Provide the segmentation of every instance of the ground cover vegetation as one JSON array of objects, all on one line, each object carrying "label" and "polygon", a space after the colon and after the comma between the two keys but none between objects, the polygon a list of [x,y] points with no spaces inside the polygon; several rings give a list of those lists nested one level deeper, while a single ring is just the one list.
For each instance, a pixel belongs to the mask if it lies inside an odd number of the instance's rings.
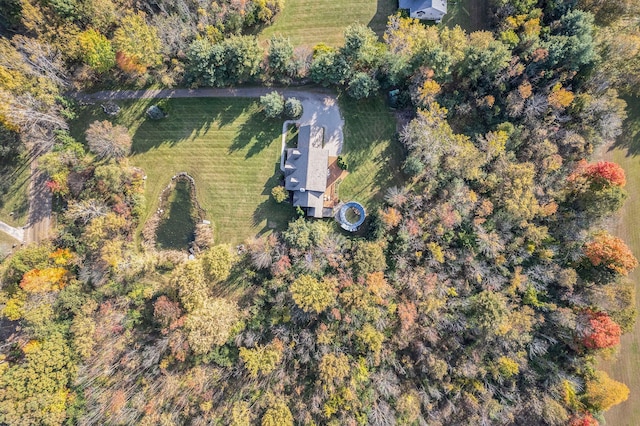
[{"label": "ground cover vegetation", "polygon": [[[634,29],[623,18],[637,5],[623,1],[613,11],[598,2],[520,1],[497,0],[491,3],[492,30],[468,33],[458,27],[427,26],[399,16],[391,16],[382,42],[362,24],[346,28],[343,46],[317,45],[310,61],[294,61],[296,74],[272,54],[273,67],[265,66],[254,38],[235,34],[251,13],[215,3],[200,11],[180,3],[144,5],[125,14],[126,28],[114,25],[119,8],[113,3],[6,2],[1,21],[19,33],[1,40],[14,64],[3,63],[1,125],[21,138],[24,147],[50,151],[39,158],[59,207],[57,233],[51,241],[21,249],[2,263],[0,303],[4,320],[16,327],[0,349],[0,424],[274,424],[595,425],[606,410],[628,398],[630,389],[597,368],[596,357],[613,350],[635,321],[634,287],[626,278],[638,263],[623,241],[603,231],[603,221],[621,207],[626,196],[626,175],[615,163],[589,161],[592,150],[620,136],[625,107],[616,90],[631,91],[624,78],[608,69],[617,59],[608,38],[618,30],[634,43]],[[342,105],[375,109],[377,88],[398,88],[400,101],[413,116],[399,134],[406,153],[404,180],[388,189],[365,238],[353,238],[335,232],[327,222],[296,219],[285,230],[232,247],[219,240],[187,260],[186,254],[135,244],[134,235],[146,213],[144,169],[135,166],[137,123],[124,127],[132,136],[133,157],[126,155],[126,133],[113,132],[85,145],[66,130],[74,110],[58,97],[67,81],[87,82],[72,54],[75,39],[91,54],[106,57],[82,59],[97,72],[113,62],[124,76],[156,75],[168,85],[184,70],[189,84],[226,85],[253,78],[278,80],[307,76],[352,97]],[[166,46],[184,48],[184,60],[162,62]],[[192,41],[174,36],[176,28],[194,28],[205,33]],[[243,19],[228,33],[215,25],[217,17]],[[358,149],[344,154],[351,169],[359,167]],[[186,14],[183,22],[168,21],[173,9]],[[151,123],[160,127],[177,114],[173,109],[167,118]],[[90,135],[98,137],[105,124],[97,124]],[[142,117],[149,105],[135,103]],[[632,74],[635,56],[624,62]],[[98,9],[82,16],[89,4]],[[162,18],[171,31],[161,32]]]}]

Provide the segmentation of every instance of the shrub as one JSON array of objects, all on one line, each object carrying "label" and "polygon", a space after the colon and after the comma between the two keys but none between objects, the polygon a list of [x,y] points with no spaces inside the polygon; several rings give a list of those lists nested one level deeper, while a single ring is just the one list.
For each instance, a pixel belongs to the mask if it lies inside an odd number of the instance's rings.
[{"label": "shrub", "polygon": [[277,186],[272,189],[271,194],[277,203],[281,203],[288,199],[288,192],[285,187],[281,186]]},{"label": "shrub", "polygon": [[159,120],[165,117],[165,115],[162,109],[157,105],[152,105],[147,109],[146,114],[150,119],[155,120]]},{"label": "shrub", "polygon": [[260,97],[260,104],[264,113],[266,117],[270,118],[274,118],[278,117],[283,113],[284,107],[284,97],[276,91],[274,91],[266,95]]},{"label": "shrub", "polygon": [[303,107],[301,102],[296,98],[291,97],[287,99],[284,105],[284,110],[285,116],[291,119],[297,119],[302,115],[303,111]]},{"label": "shrub", "polygon": [[348,85],[347,92],[350,97],[357,99],[362,99],[367,98],[375,93],[379,88],[379,84],[377,80],[368,74],[363,72],[358,72],[360,73],[356,73]]},{"label": "shrub", "polygon": [[348,170],[348,162],[344,156],[338,156],[337,163],[339,167],[343,170]]},{"label": "shrub", "polygon": [[406,174],[413,177],[420,175],[423,171],[425,167],[423,163],[417,157],[413,156],[409,156],[406,160],[403,166],[403,169]]}]

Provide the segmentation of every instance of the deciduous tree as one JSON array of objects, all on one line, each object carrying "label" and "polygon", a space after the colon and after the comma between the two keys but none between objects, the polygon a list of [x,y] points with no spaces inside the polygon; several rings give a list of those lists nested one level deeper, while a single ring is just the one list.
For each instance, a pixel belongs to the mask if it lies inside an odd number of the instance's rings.
[{"label": "deciduous tree", "polygon": [[302,275],[293,282],[290,287],[290,291],[293,299],[298,306],[306,312],[310,312],[321,313],[335,302],[336,296],[336,291],[337,283],[335,279],[327,277],[320,281],[308,275]]},{"label": "deciduous tree", "polygon": [[102,159],[107,158],[121,159],[128,155],[131,149],[132,139],[125,127],[119,125],[113,126],[112,122],[106,121],[94,121],[89,127],[86,132],[86,138],[88,143],[89,149]]},{"label": "deciduous tree", "polygon": [[625,276],[639,264],[631,251],[624,242],[624,241],[603,231],[596,234],[593,240],[585,245],[584,251],[588,259],[593,266],[604,268]]}]

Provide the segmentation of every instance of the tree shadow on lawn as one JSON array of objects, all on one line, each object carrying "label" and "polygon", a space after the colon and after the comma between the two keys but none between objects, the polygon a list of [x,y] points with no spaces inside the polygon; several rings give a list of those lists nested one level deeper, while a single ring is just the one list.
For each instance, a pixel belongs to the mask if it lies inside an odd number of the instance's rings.
[{"label": "tree shadow on lawn", "polygon": [[156,242],[159,247],[165,249],[170,248],[180,250],[186,250],[195,236],[195,228],[196,224],[193,201],[191,198],[189,185],[183,180],[179,180],[169,197],[168,204],[169,202],[168,211],[163,219],[160,223],[156,232]]},{"label": "tree shadow on lawn", "polygon": [[626,156],[635,156],[640,154],[640,98],[634,97],[625,97],[623,98],[627,103],[627,117],[623,124],[623,132],[617,139],[612,148],[627,149]]},{"label": "tree shadow on lawn", "polygon": [[[160,120],[152,120],[142,116],[143,121],[137,129],[133,137],[132,154],[139,154],[166,144],[173,146],[184,141],[190,141],[202,137],[210,131],[220,130],[231,125],[240,117],[247,112],[247,108],[252,104],[237,103],[236,102],[221,106],[219,100],[215,102],[202,98],[180,99],[170,110],[168,116]],[[196,113],[190,113],[185,107],[189,106],[194,107],[190,103],[195,104],[196,108],[203,108]],[[207,113],[207,109],[211,109],[211,114]]]},{"label": "tree shadow on lawn", "polygon": [[269,119],[263,116],[261,113],[255,112],[248,119],[245,123],[241,125],[239,130],[233,140],[232,144],[229,149],[229,154],[244,149],[248,149],[245,155],[246,159],[253,157],[261,152],[277,140],[279,141],[281,136],[283,121],[279,119]]},{"label": "tree shadow on lawn", "polygon": [[399,0],[377,0],[376,5],[376,12],[367,25],[370,28],[376,33],[381,41],[386,27],[389,16],[395,13],[398,8]]},{"label": "tree shadow on lawn", "polygon": [[79,141],[85,141],[85,132],[92,122],[105,120],[127,127],[132,134],[132,154],[139,154],[166,144],[172,146],[180,142],[201,137],[211,130],[218,130],[230,125],[249,110],[254,101],[233,99],[233,101],[223,98],[166,98],[169,111],[165,118],[158,120],[152,120],[146,116],[146,112],[149,107],[161,101],[161,98],[119,101],[115,102],[122,108],[120,112],[115,118],[105,114],[101,106],[104,102],[97,101],[89,105],[81,107],[78,112],[78,117],[71,127],[71,135]]},{"label": "tree shadow on lawn", "polygon": [[295,217],[295,210],[292,204],[288,202],[278,203],[271,196],[271,190],[278,185],[282,185],[283,181],[282,173],[279,168],[279,163],[275,163],[274,172],[272,176],[266,181],[261,195],[269,195],[268,199],[259,204],[253,214],[253,225],[255,226],[266,220],[265,226],[257,234],[262,235],[270,230],[284,230],[291,219]]}]

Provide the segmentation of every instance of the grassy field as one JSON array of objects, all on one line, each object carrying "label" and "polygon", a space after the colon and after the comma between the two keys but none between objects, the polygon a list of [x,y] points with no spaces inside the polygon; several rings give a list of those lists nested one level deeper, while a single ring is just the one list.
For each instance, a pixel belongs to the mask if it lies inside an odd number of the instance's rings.
[{"label": "grassy field", "polygon": [[[184,171],[195,178],[198,199],[206,213],[206,218],[214,223],[216,241],[234,244],[241,242],[250,236],[266,232],[272,227],[283,228],[295,212],[289,205],[277,205],[270,197],[271,187],[278,185],[281,121],[264,119],[257,112],[257,103],[250,99],[171,99],[169,117],[159,121],[146,120],[144,113],[147,107],[152,104],[151,100],[130,101],[121,103],[123,108],[115,121],[128,127],[133,137],[131,163],[144,169],[148,177],[146,183],[147,210],[144,220],[157,210],[159,194],[176,173]],[[93,120],[106,118],[98,105],[82,110],[78,124],[72,130],[81,141],[84,130]]]},{"label": "grassy field", "polygon": [[381,199],[384,194],[382,190],[394,185],[401,186],[402,182],[400,171],[403,157],[400,144],[395,137],[396,126],[394,118],[383,100],[380,97],[365,101],[357,101],[344,97],[340,101],[340,105],[345,121],[343,154],[347,161],[350,174],[339,186],[339,198],[344,201],[354,200],[362,203],[367,207],[373,207],[375,203]]},{"label": "grassy field", "polygon": [[[629,197],[620,214],[620,220],[611,226],[614,233],[625,240],[636,256],[640,258],[640,228],[636,214],[640,209],[640,152],[640,99],[629,99],[629,117],[625,124],[624,135],[618,143],[615,149],[606,153],[606,159],[617,162],[625,169],[627,180],[627,189]],[[640,324],[636,323],[633,333],[623,336],[621,349],[617,361],[606,361],[601,364],[612,377],[627,384],[631,391],[630,397],[626,402],[612,408],[605,416],[608,425],[615,426],[635,426],[640,424],[640,393]],[[628,277],[636,284],[636,293],[640,296],[640,267]],[[637,309],[640,313],[640,297],[636,297]]]},{"label": "grassy field", "polygon": [[9,186],[5,194],[0,195],[0,220],[12,226],[17,227],[24,226],[28,218],[28,202],[29,180],[30,172],[29,163],[25,160],[18,165],[16,169],[7,176],[1,176],[3,180],[8,181]]},{"label": "grassy field", "polygon": [[454,0],[448,2],[448,12],[443,19],[443,23],[450,27],[458,25],[469,32],[488,29],[489,25],[487,13],[488,11],[488,0]]},{"label": "grassy field", "polygon": [[367,25],[381,36],[386,26],[388,16],[396,12],[397,6],[397,0],[360,0],[346,1],[324,0],[286,0],[283,10],[278,14],[273,24],[262,31],[260,35],[260,40],[267,40],[274,34],[282,34],[289,37],[295,46],[301,46],[312,47],[320,42],[335,46],[341,45],[343,41],[343,31],[350,24],[357,22]]}]

